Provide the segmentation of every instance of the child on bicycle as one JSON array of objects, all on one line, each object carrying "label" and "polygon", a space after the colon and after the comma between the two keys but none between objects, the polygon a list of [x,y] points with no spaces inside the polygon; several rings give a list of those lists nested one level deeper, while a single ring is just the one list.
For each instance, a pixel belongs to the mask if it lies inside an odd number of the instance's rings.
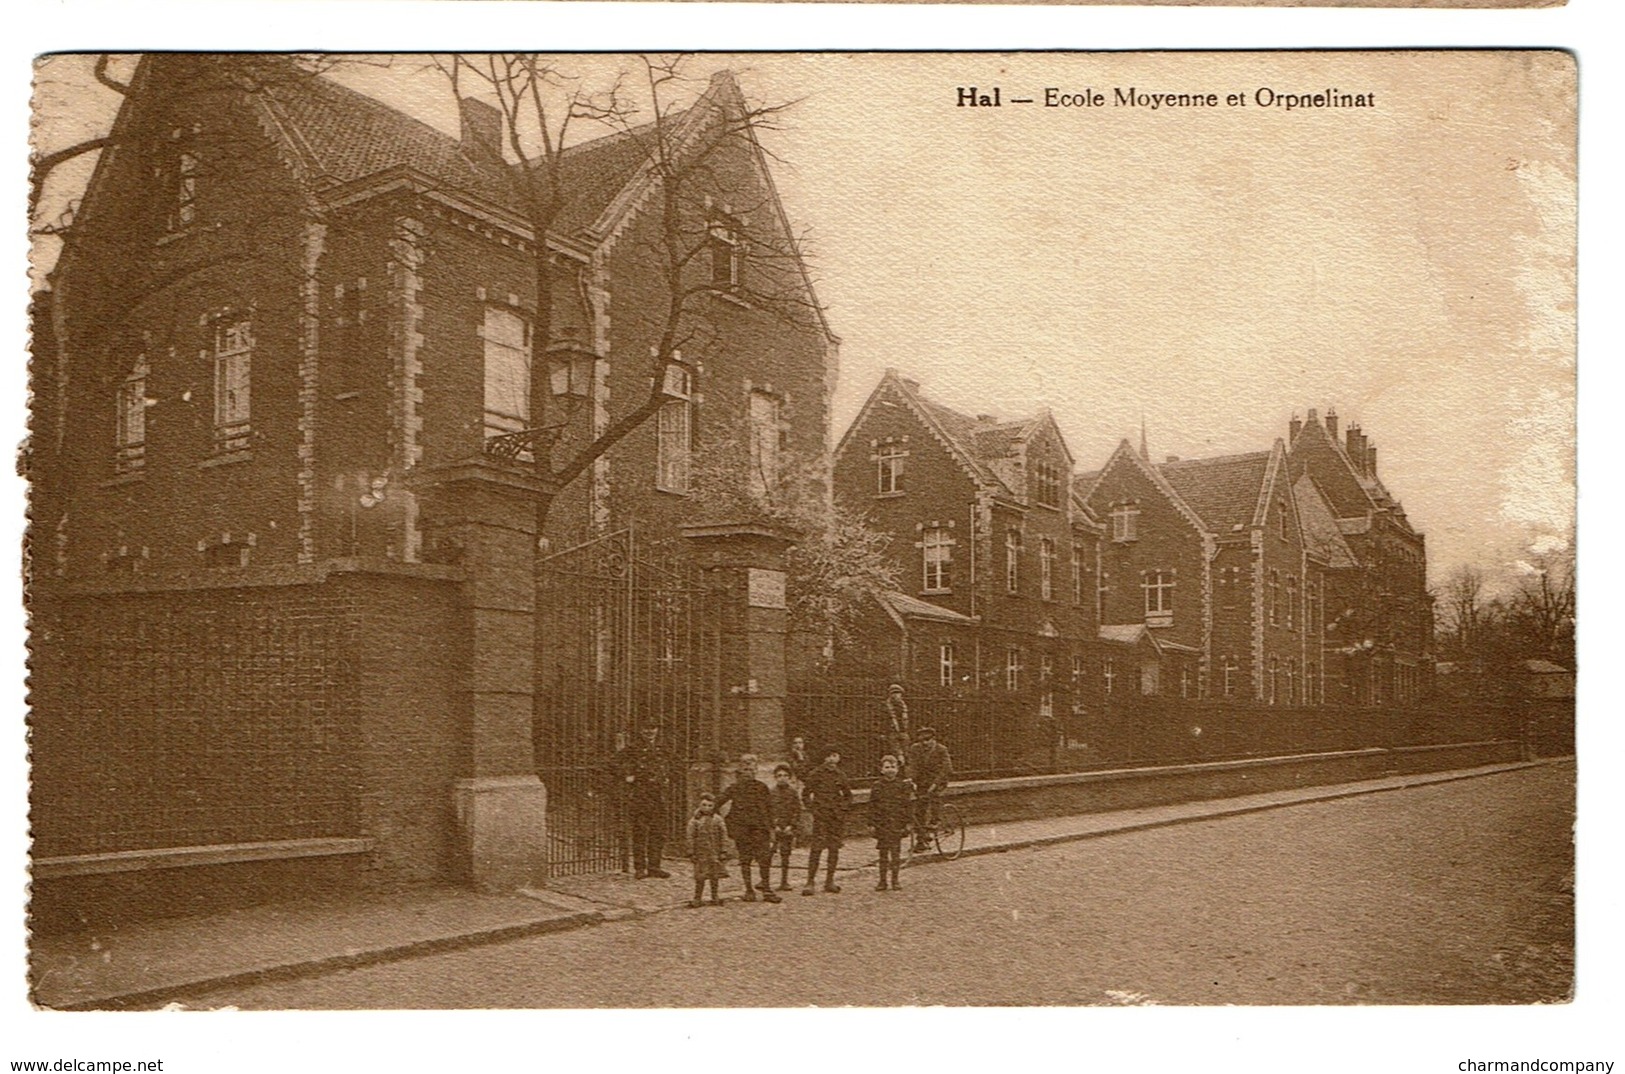
[{"label": "child on bicycle", "polygon": [[870,792],[870,815],[879,854],[879,878],[876,891],[888,891],[888,876],[890,890],[900,890],[899,879],[902,839],[910,828],[913,788],[911,781],[900,777],[898,758],[888,755],[881,760],[881,778],[874,783]]}]

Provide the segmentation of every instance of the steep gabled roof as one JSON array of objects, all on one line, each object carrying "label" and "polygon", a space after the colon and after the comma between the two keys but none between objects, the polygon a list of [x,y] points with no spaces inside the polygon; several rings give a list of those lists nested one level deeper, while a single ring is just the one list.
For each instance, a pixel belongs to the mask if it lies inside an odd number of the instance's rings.
[{"label": "steep gabled roof", "polygon": [[1330,568],[1343,568],[1356,566],[1357,562],[1343,537],[1336,519],[1323,495],[1308,474],[1304,473],[1299,477],[1292,490],[1305,546],[1310,553],[1324,560]]},{"label": "steep gabled roof", "polygon": [[[1016,445],[1027,442],[1044,423],[1054,424],[1046,411],[1028,419],[1003,422],[992,422],[970,416],[926,397],[914,383],[905,380],[893,369],[888,369],[843,437],[836,450],[836,458],[841,456],[851,438],[862,425],[883,395],[891,394],[901,399],[954,457],[969,476],[984,490],[1009,499],[1025,501],[1025,490],[1016,488],[1009,479],[1007,462],[1016,456]],[[1056,435],[1064,453],[1071,457],[1057,428]]]},{"label": "steep gabled roof", "polygon": [[1197,531],[1205,533],[1213,532],[1199,513],[1192,508],[1156,467],[1145,461],[1125,437],[1103,467],[1091,475],[1080,476],[1074,483],[1074,495],[1087,504],[1108,474],[1119,465],[1131,466],[1150,481]]},{"label": "steep gabled roof", "polygon": [[1166,480],[1204,521],[1211,532],[1224,534],[1248,528],[1255,524],[1259,501],[1268,474],[1272,451],[1262,451],[1161,464],[1157,468]]}]

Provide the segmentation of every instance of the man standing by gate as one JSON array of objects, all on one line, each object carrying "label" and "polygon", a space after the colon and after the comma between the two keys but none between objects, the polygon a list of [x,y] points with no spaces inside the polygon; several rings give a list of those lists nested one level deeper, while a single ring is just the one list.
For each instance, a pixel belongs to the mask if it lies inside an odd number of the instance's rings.
[{"label": "man standing by gate", "polygon": [[658,745],[658,724],[648,723],[641,729],[641,739],[620,749],[615,756],[615,769],[630,823],[634,867],[637,880],[648,877],[667,878],[672,874],[660,868],[667,820],[666,799],[670,773],[668,759]]}]

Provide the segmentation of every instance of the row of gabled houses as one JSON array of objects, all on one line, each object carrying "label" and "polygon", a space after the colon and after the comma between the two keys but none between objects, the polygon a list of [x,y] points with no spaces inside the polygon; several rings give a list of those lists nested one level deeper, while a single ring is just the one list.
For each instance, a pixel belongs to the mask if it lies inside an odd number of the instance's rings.
[{"label": "row of gabled houses", "polygon": [[1109,708],[1114,698],[1150,696],[1259,702],[1282,706],[1405,704],[1423,693],[1431,670],[1431,602],[1426,592],[1424,540],[1378,477],[1375,448],[1357,425],[1341,431],[1335,411],[1292,419],[1286,435],[1263,450],[1208,458],[1155,460],[1125,439],[1098,470],[1080,467],[1048,411],[1014,422],[961,413],[926,396],[919,383],[888,370],[842,439],[833,458],[835,497],[892,538],[890,551],[901,589],[878,596],[862,630],[863,643],[837,656],[847,674],[893,677],[918,690],[1003,690],[1030,695],[1041,714],[1061,717]]}]

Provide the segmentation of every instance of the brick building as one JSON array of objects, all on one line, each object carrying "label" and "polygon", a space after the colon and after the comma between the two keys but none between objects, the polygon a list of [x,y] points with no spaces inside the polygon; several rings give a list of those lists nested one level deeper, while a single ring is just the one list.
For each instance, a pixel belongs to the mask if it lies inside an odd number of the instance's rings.
[{"label": "brick building", "polygon": [[1124,440],[1101,470],[1079,479],[1078,495],[1111,528],[1103,542],[1100,584],[1103,620],[1107,630],[1127,634],[1126,627],[1143,627],[1164,650],[1159,661],[1142,658],[1130,672],[1129,689],[1140,694],[1249,699],[1289,705],[1312,701],[1319,692],[1319,610],[1324,568],[1306,556],[1298,514],[1286,476],[1284,446],[1278,442],[1270,451],[1152,464]]},{"label": "brick building", "polygon": [[[461,139],[274,57],[146,57],[96,168],[53,278],[55,354],[35,354],[32,472],[34,830],[39,881],[103,875],[108,855],[138,853],[169,867],[183,844],[228,873],[250,856],[373,884],[477,876],[487,861],[533,854],[518,831],[543,801],[532,750],[530,681],[536,477],[529,459],[532,354],[543,351],[551,388],[570,404],[548,435],[584,443],[660,392],[659,409],[559,495],[546,534],[558,549],[635,524],[648,539],[674,538],[691,518],[690,461],[711,442],[745,452],[752,479],[771,483],[781,452],[824,453],[836,354],[732,76],[717,74],[694,103],[650,125],[569,147],[559,163],[566,204],[544,237],[527,225],[522,171],[493,149],[494,109],[465,99]],[[672,294],[650,253],[666,229],[692,236],[679,355],[651,374]],[[539,242],[553,274],[552,340],[531,340]],[[677,197],[653,161],[700,158]],[[482,844],[487,819],[506,813],[513,846]],[[522,863],[502,875],[519,883],[534,869]]]},{"label": "brick building", "polygon": [[1289,425],[1288,465],[1296,490],[1314,490],[1320,541],[1340,568],[1329,572],[1325,606],[1327,701],[1377,705],[1410,703],[1424,696],[1432,676],[1433,608],[1426,584],[1425,537],[1411,526],[1402,505],[1378,478],[1376,448],[1358,426],[1350,426],[1339,441],[1339,416],[1329,410],[1323,421],[1312,408],[1303,422],[1294,417]]},{"label": "brick building", "polygon": [[1023,697],[1018,707],[1036,718],[1064,714],[1080,703],[1098,671],[1095,572],[1101,527],[1070,494],[1074,461],[1049,412],[1013,422],[963,414],[926,397],[917,383],[888,370],[836,448],[832,478],[837,499],[893,539],[891,549],[902,593],[877,597],[886,614],[875,621],[883,636],[866,640],[865,651],[877,669],[916,688],[1006,691]]}]

